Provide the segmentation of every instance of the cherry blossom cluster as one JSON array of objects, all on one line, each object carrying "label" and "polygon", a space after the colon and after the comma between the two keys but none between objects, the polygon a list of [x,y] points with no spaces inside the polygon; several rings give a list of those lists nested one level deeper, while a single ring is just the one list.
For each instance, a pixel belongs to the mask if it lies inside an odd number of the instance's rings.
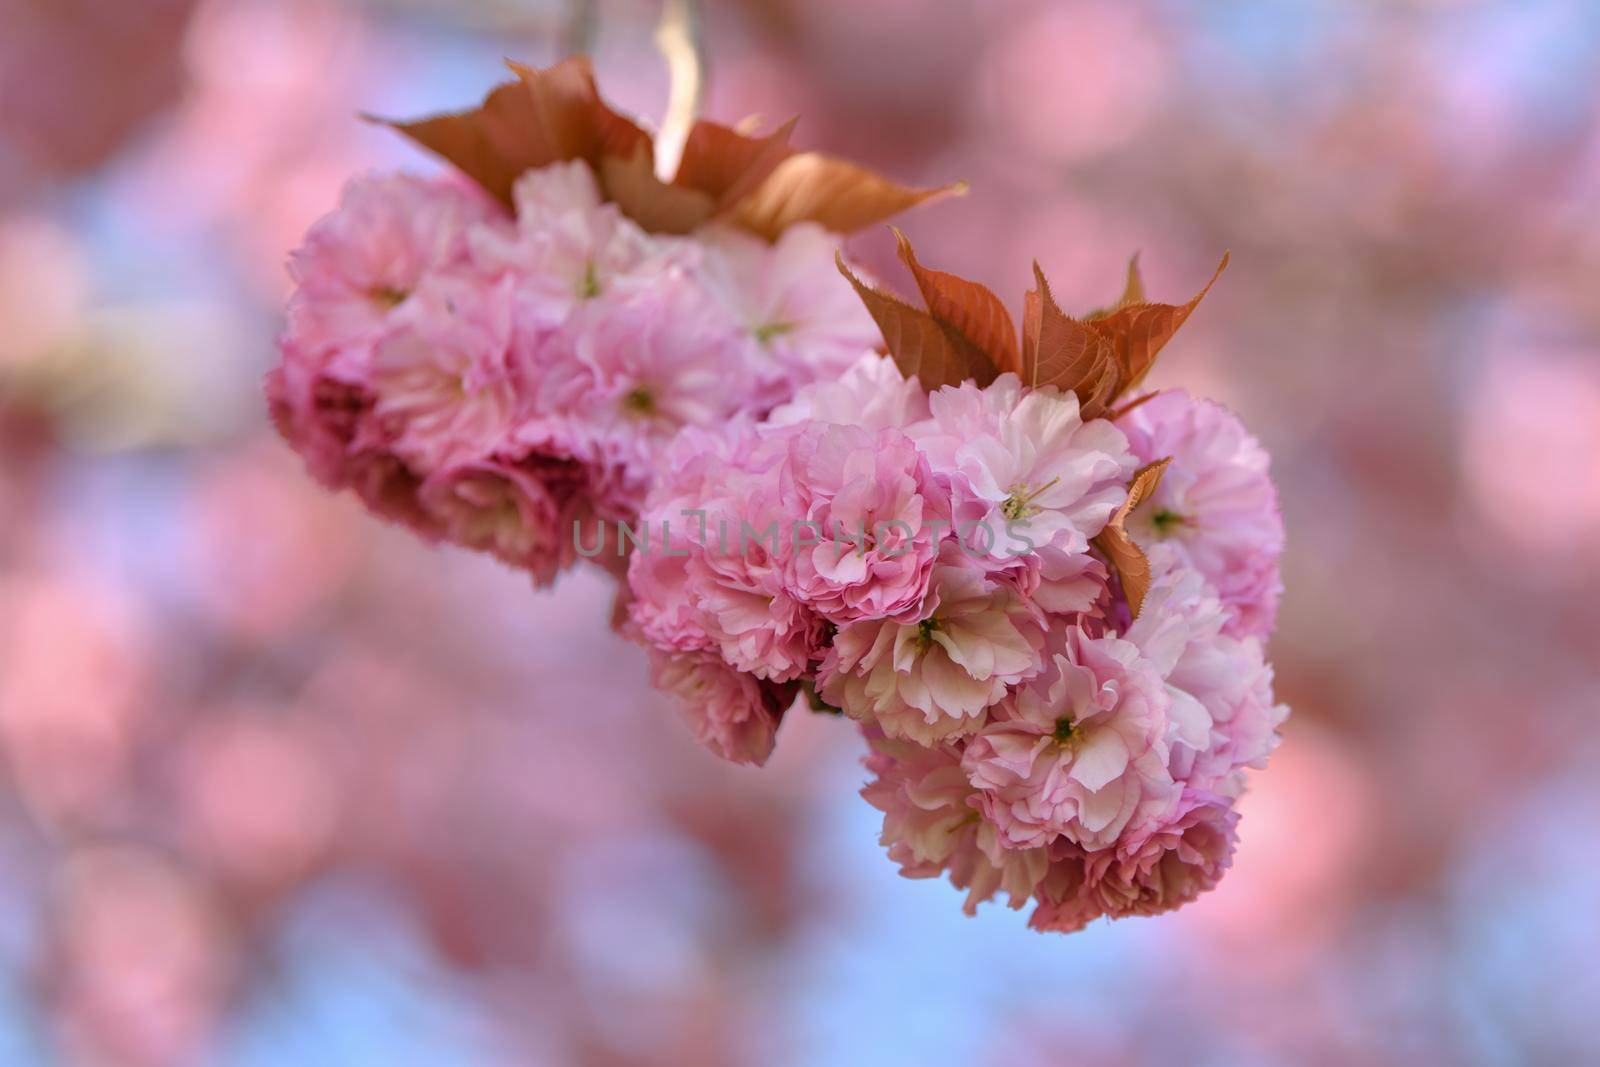
[{"label": "cherry blossom cluster", "polygon": [[[1287,712],[1275,702],[1263,644],[1274,623],[1283,532],[1264,451],[1223,406],[1174,390],[1087,421],[1073,392],[1023,388],[1014,374],[926,391],[889,359],[869,353],[838,380],[810,385],[768,418],[681,432],[664,457],[629,564],[631,625],[651,652],[657,684],[676,695],[697,738],[728,760],[761,764],[770,755],[782,716],[804,693],[816,710],[838,711],[859,723],[870,749],[865,799],[884,813],[882,842],[906,876],[946,876],[967,894],[968,911],[1003,890],[1014,908],[1035,902],[1030,924],[1044,930],[1074,931],[1095,918],[1169,911],[1216,884],[1231,859],[1244,769],[1264,764]],[[1103,546],[1102,533],[1122,522],[1148,565],[1138,597]],[[1160,481],[1129,511],[1130,484],[1164,460]]]},{"label": "cherry blossom cluster", "polygon": [[354,491],[369,507],[426,537],[488,552],[544,583],[576,559],[573,530],[633,521],[652,481],[656,458],[680,428],[762,416],[806,382],[837,376],[876,335],[871,321],[832,266],[838,238],[812,222],[789,226],[774,242],[715,220],[684,236],[648,232],[605,197],[589,163],[577,159],[528,170],[511,187],[512,210],[458,175],[436,179],[377,175],[350,184],[338,209],[315,226],[291,261],[296,287],[268,392],[276,425],[324,485]]}]

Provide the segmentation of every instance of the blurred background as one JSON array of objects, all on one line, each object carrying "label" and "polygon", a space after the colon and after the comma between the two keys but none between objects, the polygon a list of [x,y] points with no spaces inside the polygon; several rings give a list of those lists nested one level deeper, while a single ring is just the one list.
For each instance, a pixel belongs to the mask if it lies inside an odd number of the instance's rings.
[{"label": "blurred background", "polygon": [[[0,1064],[18,1067],[693,1067],[1564,1064],[1600,1062],[1600,740],[1600,7],[1587,0],[717,0],[709,5],[710,118],[803,116],[797,137],[917,182],[971,179],[975,192],[904,221],[925,261],[984,279],[1017,305],[1036,256],[1069,307],[1106,303],[1135,249],[1156,299],[1187,298],[1227,247],[1234,266],[1164,359],[1159,385],[1183,384],[1233,404],[1273,452],[1289,525],[1288,596],[1273,653],[1294,719],[1269,771],[1254,776],[1236,867],[1219,890],[1176,915],[1040,937],[998,904],[969,921],[947,884],[900,880],[879,850],[853,731],[826,717],[793,716],[765,772],[726,767],[699,750],[645,683],[642,658],[608,631],[606,585],[582,573],[542,596],[485,558],[429,549],[315,487],[267,428],[260,389],[286,293],[285,254],[355,172],[434,164],[354,113],[414,115],[476,102],[510,56],[544,64],[574,39],[573,6],[559,0],[0,0]],[[656,2],[592,4],[601,84],[621,105],[658,118],[667,77],[651,41]],[[881,233],[859,240],[858,255],[897,279]]]}]

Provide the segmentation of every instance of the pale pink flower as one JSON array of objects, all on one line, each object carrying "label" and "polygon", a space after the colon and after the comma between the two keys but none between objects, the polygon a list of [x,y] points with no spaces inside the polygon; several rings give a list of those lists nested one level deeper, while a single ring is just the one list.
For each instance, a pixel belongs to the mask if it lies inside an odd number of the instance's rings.
[{"label": "pale pink flower", "polygon": [[797,387],[813,381],[831,381],[846,370],[865,352],[881,343],[880,333],[861,301],[834,266],[841,239],[815,224],[806,222],[789,228],[772,244],[742,230],[722,225],[709,226],[696,236],[706,245],[700,272],[710,290],[730,313],[743,340],[744,352],[760,385],[758,393],[770,406],[791,399]]},{"label": "pale pink flower", "polygon": [[359,178],[346,187],[339,208],[312,227],[302,246],[291,255],[290,272],[298,287],[289,305],[286,342],[313,358],[369,346],[393,315],[434,271],[461,265],[467,256],[467,231],[475,225],[487,233],[510,225],[495,204],[467,184],[446,179],[425,179],[402,175]]},{"label": "pale pink flower", "polygon": [[1126,631],[1125,637],[1137,645],[1163,679],[1170,699],[1170,767],[1175,777],[1209,790],[1236,796],[1243,788],[1237,772],[1247,766],[1261,767],[1278,741],[1278,732],[1289,711],[1273,701],[1271,671],[1258,638],[1235,638],[1222,632],[1231,616],[1208,585],[1172,545],[1156,544],[1149,550],[1153,579],[1140,616]]},{"label": "pale pink flower", "polygon": [[1045,547],[1068,553],[1084,553],[1126,494],[1125,485],[1136,464],[1120,431],[1106,420],[1081,421],[1076,396],[1049,389],[1021,393],[1014,375],[1004,375],[984,390],[969,382],[958,388],[947,387],[930,396],[931,420],[911,431],[929,454],[935,470],[951,478],[962,535],[969,547],[993,557],[1014,557]]},{"label": "pale pink flower", "polygon": [[766,421],[769,426],[785,426],[808,422],[854,425],[870,431],[890,428],[907,429],[929,417],[928,397],[916,378],[905,379],[891,358],[866,350],[837,379],[817,381],[798,390],[792,401],[775,409]]},{"label": "pale pink flower", "polygon": [[876,723],[887,736],[932,744],[973,733],[984,724],[987,709],[1004,697],[1009,688],[1041,670],[1042,626],[1009,585],[993,580],[949,544],[933,574],[924,617],[918,621],[864,620],[840,627],[819,675],[824,697],[854,719]]},{"label": "pale pink flower", "polygon": [[1268,476],[1269,457],[1236,417],[1223,406],[1174,389],[1139,405],[1118,421],[1141,463],[1172,457],[1157,492],[1130,517],[1129,529],[1141,544],[1169,543],[1211,584],[1233,615],[1224,629],[1237,636],[1266,636],[1271,632],[1282,587],[1278,564],[1285,539],[1276,490]]},{"label": "pale pink flower", "polygon": [[1089,851],[1110,847],[1144,805],[1166,802],[1176,788],[1167,769],[1167,713],[1170,702],[1159,677],[1131,643],[1114,637],[1093,638],[1075,628],[1065,635],[1064,651],[1053,656],[1051,674],[1017,693],[966,746],[962,763],[979,795],[979,806],[1007,844],[1017,847],[1045,846],[1062,836]]},{"label": "pale pink flower", "polygon": [[920,618],[933,566],[950,526],[947,493],[935,484],[924,458],[905,434],[891,428],[874,433],[846,425],[813,424],[789,438],[789,454],[782,482],[789,514],[787,584],[792,594],[838,625],[864,619]]},{"label": "pale pink flower", "polygon": [[600,297],[625,296],[647,287],[674,259],[689,255],[693,246],[654,240],[614,204],[603,202],[593,173],[584,161],[570,161],[527,172],[516,183],[513,190],[517,219],[514,227],[479,227],[471,233],[472,260],[487,273],[511,272],[517,279],[516,292],[525,327],[533,329],[559,327],[576,311]]},{"label": "pale pink flower", "polygon": [[969,891],[963,908],[969,915],[998,891],[1007,892],[1011,908],[1023,907],[1048,869],[1047,849],[1004,849],[973,803],[975,794],[960,766],[960,750],[950,743],[928,746],[890,739],[870,728],[865,732],[872,750],[863,762],[874,777],[862,790],[863,799],[885,814],[880,841],[905,878],[930,878],[946,872],[955,886]]},{"label": "pale pink flower", "polygon": [[370,381],[374,416],[395,453],[417,472],[430,472],[452,463],[481,456],[506,439],[516,404],[509,355],[511,335],[511,289],[508,280],[489,287],[469,276],[439,275],[429,279],[390,322],[374,348]]},{"label": "pale pink flower", "polygon": [[674,653],[651,649],[652,683],[676,698],[681,715],[698,742],[725,759],[742,764],[764,765],[773,750],[777,727],[795,695],[794,686],[775,686],[733,669],[712,653]]},{"label": "pale pink flower", "polygon": [[684,426],[714,426],[742,412],[750,386],[734,342],[721,328],[716,309],[681,275],[662,276],[656,286],[624,300],[598,301],[579,312],[580,319],[562,340],[548,345],[522,373],[541,379],[530,387],[538,410],[562,414],[580,422],[591,436],[608,438],[613,449],[628,461],[654,469],[655,454]]}]

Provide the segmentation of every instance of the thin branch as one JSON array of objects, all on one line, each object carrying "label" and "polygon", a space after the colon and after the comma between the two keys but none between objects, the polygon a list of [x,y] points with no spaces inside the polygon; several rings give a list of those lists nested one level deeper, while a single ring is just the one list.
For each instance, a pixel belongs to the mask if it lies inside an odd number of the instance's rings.
[{"label": "thin branch", "polygon": [[667,181],[676,173],[690,130],[699,116],[703,102],[706,78],[704,28],[700,0],[665,0],[662,18],[654,38],[668,65],[670,81],[668,106],[656,144],[657,177]]},{"label": "thin branch", "polygon": [[598,14],[596,0],[569,0],[569,12],[562,38],[562,56],[592,54],[595,45],[598,29]]}]

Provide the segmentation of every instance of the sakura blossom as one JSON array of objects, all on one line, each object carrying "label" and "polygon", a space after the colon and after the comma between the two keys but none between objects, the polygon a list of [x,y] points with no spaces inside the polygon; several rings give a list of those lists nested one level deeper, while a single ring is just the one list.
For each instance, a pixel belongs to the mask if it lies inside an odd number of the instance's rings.
[{"label": "sakura blossom", "polygon": [[[819,705],[857,723],[868,744],[866,800],[883,813],[882,845],[907,878],[945,877],[966,895],[966,910],[1002,894],[1015,909],[1033,903],[1032,928],[1066,933],[1097,919],[1153,914],[1181,906],[1218,883],[1233,853],[1245,768],[1263,766],[1285,719],[1256,628],[1276,596],[1275,509],[1263,453],[1222,409],[1160,395],[1127,414],[1084,419],[1077,394],[1050,386],[1026,389],[1013,373],[925,390],[890,359],[866,353],[836,379],[805,386],[767,418],[681,432],[666,452],[640,517],[660,549],[630,556],[630,630],[651,652],[660,686],[679,696],[694,736],[715,753],[741,763],[766,760],[796,683]],[[1136,469],[1158,457],[1155,441],[1170,442],[1180,489],[1130,496]],[[1117,521],[1147,565],[1140,601],[1102,540]],[[1160,508],[1189,507],[1182,538],[1168,535]],[[769,535],[753,548],[744,538],[759,529]]]},{"label": "sakura blossom", "polygon": [[1269,456],[1235,416],[1220,404],[1174,390],[1163,392],[1132,410],[1119,423],[1142,463],[1169,456],[1172,460],[1153,501],[1135,517],[1135,529],[1144,541],[1171,543],[1210,583],[1233,612],[1225,627],[1231,634],[1267,637],[1273,628],[1281,586],[1277,563],[1285,540],[1276,491],[1268,474]]},{"label": "sakura blossom", "polygon": [[[325,486],[356,491],[374,511],[431,538],[490,553],[545,585],[584,556],[573,550],[572,524],[591,516],[629,523],[638,517],[660,454],[681,427],[718,425],[737,416],[763,417],[807,382],[833,379],[874,343],[875,329],[831,264],[839,238],[815,225],[797,225],[772,244],[720,224],[686,235],[650,233],[606,199],[588,162],[573,159],[526,172],[513,185],[511,212],[459,177],[374,176],[351,182],[338,209],[314,226],[291,260],[296,289],[267,391],[277,427]],[[478,470],[467,484],[451,473]],[[503,490],[489,491],[491,468]]]}]

